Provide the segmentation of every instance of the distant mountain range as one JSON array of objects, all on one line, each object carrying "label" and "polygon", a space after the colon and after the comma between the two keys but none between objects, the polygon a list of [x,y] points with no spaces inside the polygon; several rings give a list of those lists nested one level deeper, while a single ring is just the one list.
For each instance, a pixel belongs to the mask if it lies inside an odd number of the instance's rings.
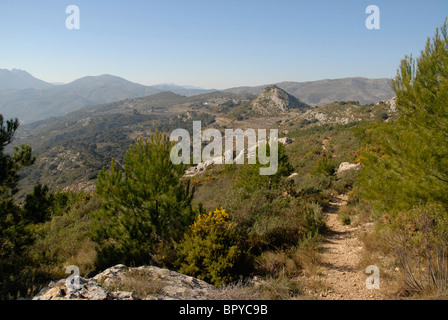
[{"label": "distant mountain range", "polygon": [[25,71],[16,69],[9,70],[5,69],[0,69],[0,89],[27,89],[31,88],[36,89],[47,89],[52,87],[53,85],[51,84],[33,77],[33,76]]},{"label": "distant mountain range", "polygon": [[[187,86],[180,86],[172,84],[164,84],[152,86],[147,86],[131,82],[122,78],[111,75],[90,76],[79,79],[67,84],[56,85],[37,79],[25,71],[16,69],[10,70],[0,69],[0,113],[6,118],[17,118],[24,123],[28,123],[51,117],[61,116],[85,107],[139,97],[147,96],[166,91],[188,97],[217,91]],[[284,82],[275,84],[280,88],[301,101],[312,106],[325,104],[337,101],[358,101],[362,103],[375,103],[381,100],[390,100],[394,95],[388,79],[346,78],[334,80],[325,80],[310,82]],[[223,90],[229,93],[259,95],[268,85],[253,87],[240,87]]]},{"label": "distant mountain range", "polygon": [[29,74],[23,71],[8,71],[2,70],[1,75],[3,75],[0,85],[0,113],[7,118],[17,117],[22,122],[27,123],[55,116],[61,116],[65,114],[82,108],[88,106],[112,102],[132,98],[146,96],[161,92],[160,90],[151,87],[133,83],[121,78],[109,75],[104,75],[92,77],[85,77],[63,85],[53,85],[36,79]]},{"label": "distant mountain range", "polygon": [[188,97],[209,93],[217,91],[218,90],[212,89],[204,89],[192,86],[180,86],[173,84],[162,84],[158,85],[153,85],[152,87],[159,90],[163,91],[167,91],[171,92]]}]

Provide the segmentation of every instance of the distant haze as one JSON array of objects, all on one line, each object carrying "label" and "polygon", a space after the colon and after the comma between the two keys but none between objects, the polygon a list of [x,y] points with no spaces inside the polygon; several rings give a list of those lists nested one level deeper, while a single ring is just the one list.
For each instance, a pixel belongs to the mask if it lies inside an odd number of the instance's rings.
[{"label": "distant haze", "polygon": [[[164,84],[152,86],[147,86],[132,82],[122,78],[111,75],[89,76],[78,79],[67,84],[56,85],[37,79],[25,71],[14,69],[10,71],[3,69],[0,73],[0,113],[7,118],[17,117],[22,123],[28,123],[51,117],[60,116],[87,106],[102,104],[133,98],[147,96],[161,92],[168,91],[185,96],[192,96],[213,92],[216,90],[207,90],[191,86],[180,86],[173,84]],[[389,79],[344,78],[346,79],[324,80],[308,82],[283,82],[275,84],[280,88],[303,102],[312,106],[325,104],[337,101],[357,100],[361,103],[374,103],[380,100],[388,100],[394,96]],[[230,93],[259,95],[263,89],[271,84],[254,87],[239,87],[222,90]]]}]

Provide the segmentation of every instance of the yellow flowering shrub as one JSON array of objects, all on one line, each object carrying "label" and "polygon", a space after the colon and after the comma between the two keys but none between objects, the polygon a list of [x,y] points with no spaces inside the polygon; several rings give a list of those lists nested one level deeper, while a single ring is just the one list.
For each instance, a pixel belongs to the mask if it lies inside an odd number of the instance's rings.
[{"label": "yellow flowering shrub", "polygon": [[179,247],[180,265],[180,272],[199,278],[218,286],[222,284],[234,281],[238,278],[238,266],[241,261],[243,256],[241,251],[238,246],[238,240],[235,226],[226,210],[222,208],[211,212],[199,215],[195,222],[190,227],[190,232],[188,232]]},{"label": "yellow flowering shrub", "polygon": [[234,225],[230,220],[230,216],[221,206],[221,209],[217,209],[214,211],[207,214],[201,214],[193,224],[190,228],[193,233],[206,232],[210,229],[218,227],[225,228],[230,228]]}]

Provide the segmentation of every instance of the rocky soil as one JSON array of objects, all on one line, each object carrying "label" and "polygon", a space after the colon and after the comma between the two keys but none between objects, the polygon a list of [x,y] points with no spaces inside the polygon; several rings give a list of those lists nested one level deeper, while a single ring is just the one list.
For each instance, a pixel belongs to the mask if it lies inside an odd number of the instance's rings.
[{"label": "rocky soil", "polygon": [[362,244],[358,238],[359,233],[371,230],[373,226],[371,223],[363,224],[357,226],[343,225],[338,216],[339,208],[347,204],[347,195],[338,195],[330,203],[330,208],[327,210],[328,216],[327,226],[329,230],[325,236],[321,247],[323,251],[322,256],[324,267],[321,273],[321,279],[326,285],[326,290],[320,294],[320,298],[332,300],[372,300],[385,299],[384,292],[380,285],[380,290],[374,289],[368,289],[366,285],[366,280],[371,274],[365,272],[360,264],[360,260],[362,256],[363,248]]}]

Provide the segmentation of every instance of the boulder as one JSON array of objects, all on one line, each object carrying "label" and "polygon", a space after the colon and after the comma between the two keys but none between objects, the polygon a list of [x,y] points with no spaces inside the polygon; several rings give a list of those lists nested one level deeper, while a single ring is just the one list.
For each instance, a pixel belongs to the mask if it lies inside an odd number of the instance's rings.
[{"label": "boulder", "polygon": [[74,282],[70,283],[67,279],[51,282],[48,286],[42,289],[32,300],[108,300],[110,297],[110,293],[99,285],[97,282],[91,279],[87,279],[77,276]]},{"label": "boulder", "polygon": [[359,170],[361,169],[361,165],[359,164],[352,164],[348,162],[342,162],[336,172],[337,175],[341,174],[343,172],[351,170]]},{"label": "boulder", "polygon": [[[143,266],[136,268],[130,268],[120,264],[107,269],[92,278],[87,278],[77,277],[71,282],[66,279],[52,282],[35,296],[32,300],[201,300],[208,299],[209,295],[215,293],[217,289],[213,286],[202,280],[173,271],[152,266]],[[126,289],[121,291],[122,286]]]},{"label": "boulder", "polygon": [[279,143],[286,144],[291,144],[293,141],[293,139],[286,137],[282,138],[279,138],[278,141]]}]

